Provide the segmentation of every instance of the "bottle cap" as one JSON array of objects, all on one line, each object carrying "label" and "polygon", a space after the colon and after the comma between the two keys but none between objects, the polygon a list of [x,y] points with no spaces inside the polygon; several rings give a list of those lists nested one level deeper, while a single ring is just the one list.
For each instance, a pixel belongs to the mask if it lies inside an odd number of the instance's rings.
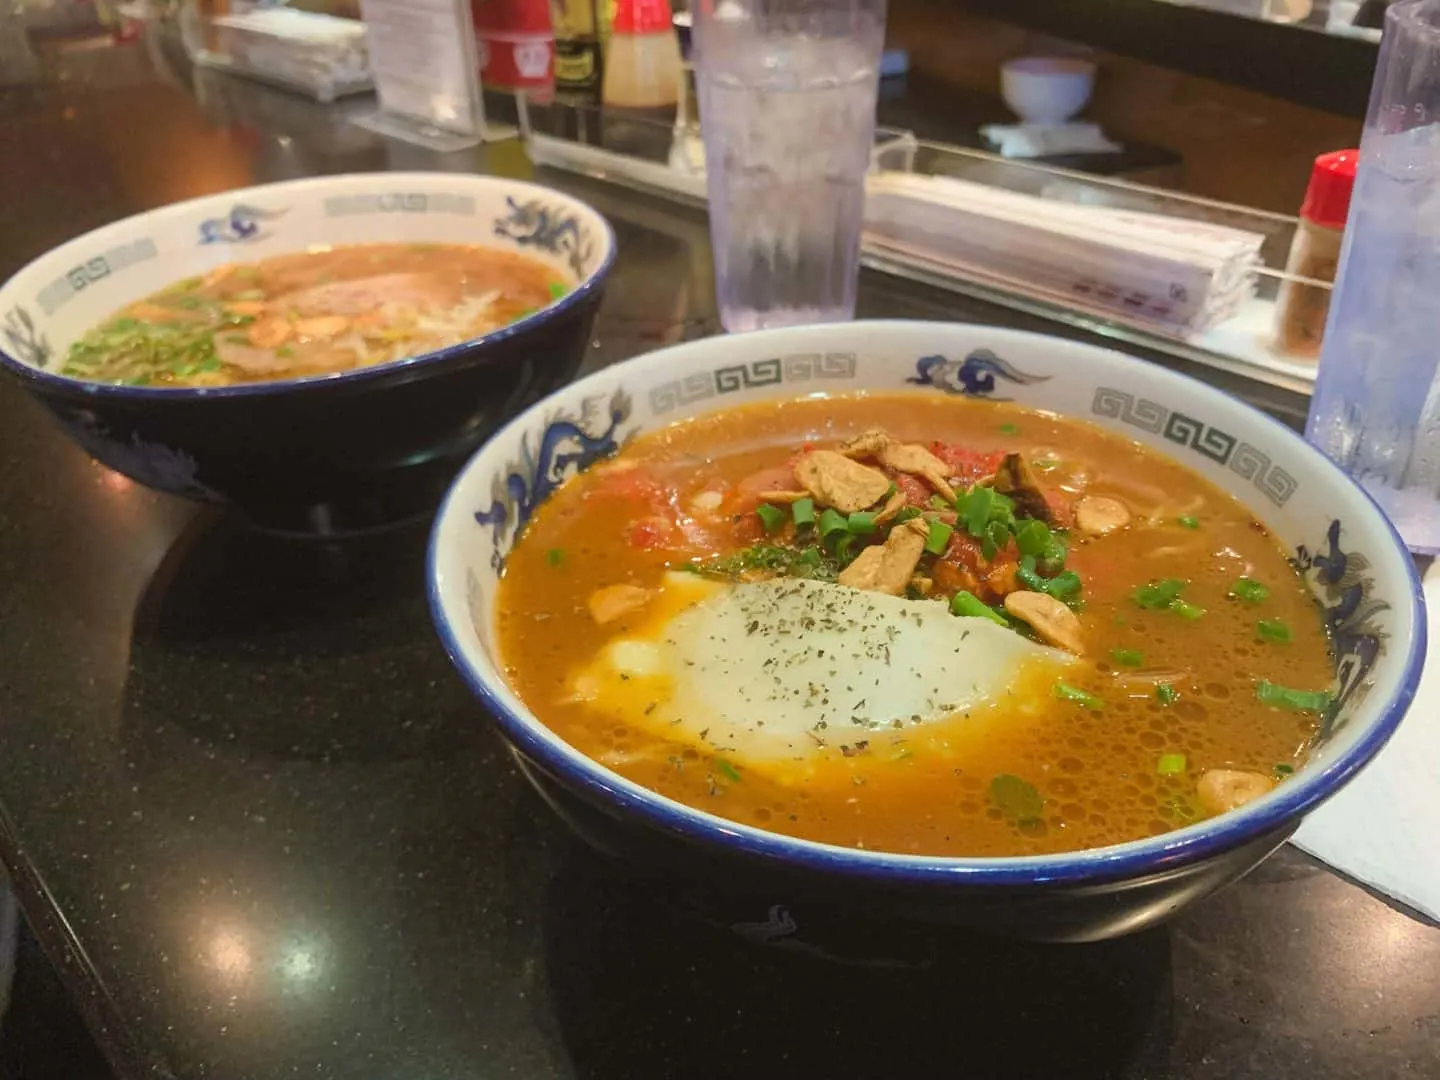
[{"label": "bottle cap", "polygon": [[1346,222],[1355,179],[1358,160],[1358,150],[1348,149],[1324,154],[1316,158],[1300,213],[1300,217],[1322,226],[1342,230]]},{"label": "bottle cap", "polygon": [[612,33],[633,35],[637,34],[672,33],[672,13],[668,0],[618,0],[613,18]]}]

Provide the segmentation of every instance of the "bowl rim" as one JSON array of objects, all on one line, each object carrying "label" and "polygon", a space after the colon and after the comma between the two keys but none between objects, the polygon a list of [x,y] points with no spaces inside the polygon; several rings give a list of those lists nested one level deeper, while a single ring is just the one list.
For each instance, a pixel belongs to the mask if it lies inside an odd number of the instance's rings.
[{"label": "bowl rim", "polygon": [[[1096,848],[1042,855],[991,857],[926,855],[850,848],[775,833],[685,805],[628,780],[571,746],[530,711],[499,677],[495,686],[472,664],[451,622],[450,602],[460,617],[470,617],[465,599],[446,600],[457,587],[443,579],[441,542],[448,523],[466,511],[457,504],[461,483],[490,444],[480,447],[457,474],[438,509],[426,548],[427,599],[442,645],[467,685],[483,703],[516,749],[579,790],[674,836],[805,869],[882,881],[1000,887],[1095,884],[1168,873],[1298,823],[1304,814],[1340,790],[1389,740],[1415,696],[1424,664],[1427,639],[1424,597],[1414,560],[1391,522],[1370,494],[1302,436],[1254,406],[1190,376],[1153,364],[1160,375],[1224,408],[1248,410],[1291,446],[1322,461],[1335,481],[1352,489],[1372,512],[1398,552],[1409,592],[1409,615],[1413,628],[1395,694],[1380,707],[1371,727],[1350,748],[1321,770],[1302,770],[1262,801],[1159,835]],[[598,391],[624,366],[638,362],[658,365],[700,342],[691,341],[644,353],[600,370],[551,395],[513,418],[495,434],[523,425],[555,405],[556,398]],[[869,320],[848,325],[880,330],[928,325],[944,329],[958,324],[912,320]],[[1031,341],[1052,336],[1010,328],[984,327],[993,337]],[[1116,350],[1061,338],[1054,339],[1140,365],[1150,363]],[[797,327],[727,336],[794,335],[817,327]]]},{"label": "bowl rim", "polygon": [[13,281],[40,262],[72,249],[87,249],[143,220],[181,217],[207,203],[223,204],[269,192],[363,185],[369,183],[458,183],[486,187],[505,186],[507,190],[522,189],[558,198],[591,214],[600,226],[604,244],[603,259],[568,294],[531,314],[478,337],[412,356],[345,371],[214,387],[167,387],[133,386],[73,377],[23,364],[0,345],[0,367],[37,386],[63,393],[133,401],[188,401],[255,397],[287,393],[301,393],[408,374],[442,364],[462,354],[538,328],[583,304],[599,290],[614,264],[619,244],[613,227],[601,212],[572,194],[534,182],[480,174],[417,171],[340,174],[274,182],[203,195],[133,214],[80,234],[44,252],[27,262],[0,285],[0,302]]}]

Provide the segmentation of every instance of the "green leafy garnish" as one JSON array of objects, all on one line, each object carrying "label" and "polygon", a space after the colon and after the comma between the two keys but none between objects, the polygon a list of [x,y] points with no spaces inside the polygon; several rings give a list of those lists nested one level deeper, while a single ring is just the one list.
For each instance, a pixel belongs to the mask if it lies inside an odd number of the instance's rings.
[{"label": "green leafy garnish", "polygon": [[1012,774],[997,774],[989,784],[989,796],[992,802],[1006,815],[1021,825],[1039,821],[1043,813],[1043,800],[1033,785]]},{"label": "green leafy garnish", "polygon": [[963,511],[965,528],[970,535],[978,539],[983,538],[989,521],[991,508],[994,504],[995,494],[991,488],[978,486],[967,494]]},{"label": "green leafy garnish", "polygon": [[1100,711],[1104,709],[1104,704],[1101,699],[1085,690],[1073,686],[1064,682],[1057,681],[1053,688],[1053,693],[1056,698],[1077,704],[1093,711]]},{"label": "green leafy garnish", "polygon": [[1004,617],[968,591],[959,590],[951,598],[949,607],[952,613],[957,616],[976,617],[986,618],[1000,625],[1009,627],[1009,621]]},{"label": "green leafy garnish", "polygon": [[1273,768],[1274,775],[1278,780],[1291,775],[1295,772],[1293,765],[1286,763],[1276,763]]},{"label": "green leafy garnish", "polygon": [[767,543],[760,543],[723,557],[684,564],[679,568],[703,575],[733,579],[755,571],[764,571],[796,577],[827,581],[834,581],[838,571],[836,564],[816,547],[796,548]]},{"label": "green leafy garnish", "polygon": [[1263,584],[1247,577],[1240,577],[1232,586],[1228,595],[1249,604],[1259,604],[1268,599],[1270,592],[1269,588]]},{"label": "green leafy garnish", "polygon": [[823,541],[830,543],[836,536],[849,536],[848,518],[832,508],[827,508],[821,514],[819,520],[819,532]]},{"label": "green leafy garnish", "polygon": [[1139,607],[1149,610],[1160,610],[1168,608],[1179,596],[1186,584],[1185,580],[1172,578],[1154,582],[1136,589],[1131,593],[1131,598]]},{"label": "green leafy garnish", "polygon": [[847,528],[852,535],[859,536],[865,536],[873,534],[876,530],[876,514],[868,511],[857,511],[850,514],[847,521]]},{"label": "green leafy garnish", "polygon": [[563,549],[557,548],[552,548],[547,551],[546,555],[547,563],[552,567],[558,567],[563,564],[565,556]]},{"label": "green leafy garnish", "polygon": [[924,550],[930,554],[938,556],[944,553],[949,543],[954,530],[951,526],[941,521],[930,521]]},{"label": "green leafy garnish", "polygon": [[1185,528],[1194,530],[1200,528],[1200,522],[1199,518],[1193,515],[1185,515],[1176,519],[1178,524]]},{"label": "green leafy garnish", "polygon": [[282,345],[275,350],[275,354],[277,358],[285,359],[292,358],[294,354],[293,348],[287,345]]},{"label": "green leafy garnish", "polygon": [[1334,700],[1331,691],[1308,691],[1289,688],[1261,679],[1255,683],[1256,697],[1261,703],[1300,712],[1323,713]]},{"label": "green leafy garnish", "polygon": [[797,530],[815,524],[815,519],[813,498],[805,497],[795,501],[791,506],[792,519]]},{"label": "green leafy garnish", "polygon": [[739,782],[741,779],[740,775],[736,768],[723,757],[715,756],[713,760],[716,769],[723,777],[732,782]]},{"label": "green leafy garnish", "polygon": [[1007,435],[1018,435],[1020,430],[1018,426],[1012,423],[1004,423],[999,426],[999,433]]},{"label": "green leafy garnish", "polygon": [[1016,546],[1022,555],[1028,555],[1038,559],[1046,553],[1053,541],[1052,531],[1044,522],[1034,519],[1021,523],[1015,533]]},{"label": "green leafy garnish", "polygon": [[1180,598],[1176,598],[1169,604],[1169,609],[1181,617],[1193,621],[1201,618],[1206,614],[1205,609]]},{"label": "green leafy garnish", "polygon": [[1180,695],[1173,685],[1161,683],[1155,687],[1155,694],[1156,698],[1161,705],[1168,706],[1172,704],[1179,699]]},{"label": "green leafy garnish", "polygon": [[768,503],[763,503],[756,507],[756,513],[761,521],[766,533],[774,533],[784,526],[787,516],[784,511]]},{"label": "green leafy garnish", "polygon": [[1187,756],[1180,753],[1166,753],[1159,757],[1157,763],[1157,773],[1162,776],[1178,775],[1185,772],[1187,767]]},{"label": "green leafy garnish", "polygon": [[930,505],[933,510],[943,512],[952,510],[955,508],[953,503],[938,494],[933,494],[930,499]]},{"label": "green leafy garnish", "polygon": [[1123,648],[1115,648],[1110,650],[1110,657],[1118,664],[1125,667],[1140,667],[1144,661],[1143,653],[1138,650]]},{"label": "green leafy garnish", "polygon": [[1281,644],[1292,642],[1293,637],[1291,629],[1282,619],[1262,619],[1257,621],[1256,626],[1257,636],[1262,640],[1270,643]]},{"label": "green leafy garnish", "polygon": [[551,281],[548,285],[548,289],[551,300],[554,301],[559,299],[567,294],[569,290],[568,286],[561,282],[557,281]]}]

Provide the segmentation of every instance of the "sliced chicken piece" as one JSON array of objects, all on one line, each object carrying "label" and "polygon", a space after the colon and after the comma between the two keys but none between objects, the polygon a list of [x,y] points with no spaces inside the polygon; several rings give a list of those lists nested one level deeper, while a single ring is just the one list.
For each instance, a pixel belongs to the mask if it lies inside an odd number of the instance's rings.
[{"label": "sliced chicken piece", "polygon": [[891,487],[890,479],[879,470],[856,462],[835,451],[817,450],[803,456],[794,467],[796,479],[815,499],[817,503],[848,513],[866,509],[888,495]]},{"label": "sliced chicken piece", "polygon": [[847,457],[854,458],[875,457],[891,440],[889,435],[881,429],[870,429],[853,438],[842,443],[837,451]]},{"label": "sliced chicken piece", "polygon": [[918,476],[925,480],[944,498],[953,502],[957,496],[946,476],[948,469],[944,462],[921,445],[889,442],[879,451],[878,460],[884,465],[897,471]]},{"label": "sliced chicken piece", "polygon": [[915,528],[916,520],[894,527],[884,544],[867,547],[837,577],[839,584],[862,590],[875,591],[894,596],[902,596],[922,556],[928,530],[923,526]]},{"label": "sliced chicken piece", "polygon": [[358,316],[373,312],[384,305],[409,307],[417,309],[441,309],[453,307],[461,301],[460,283],[433,274],[413,272],[386,274],[316,285],[273,298],[270,306],[292,311],[301,316],[335,315]]},{"label": "sliced chicken piece", "polygon": [[883,509],[876,515],[876,523],[885,524],[907,506],[907,499],[904,493],[898,490],[890,496]]},{"label": "sliced chicken piece", "polygon": [[592,617],[597,624],[604,625],[641,608],[649,602],[653,594],[651,590],[631,584],[618,584],[600,588],[592,593],[588,601],[588,607]]},{"label": "sliced chicken piece", "polygon": [[1024,591],[1013,591],[1004,596],[1003,606],[1008,613],[1028,624],[1044,642],[1083,656],[1080,622],[1074,612],[1061,602],[1043,593]]}]

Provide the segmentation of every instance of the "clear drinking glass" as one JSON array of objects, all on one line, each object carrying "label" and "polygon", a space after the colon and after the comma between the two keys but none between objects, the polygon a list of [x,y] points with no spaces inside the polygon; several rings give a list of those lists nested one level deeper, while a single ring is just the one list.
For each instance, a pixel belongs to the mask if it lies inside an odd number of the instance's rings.
[{"label": "clear drinking glass", "polygon": [[872,148],[879,65],[884,35],[884,0],[698,0],[692,5],[695,62],[706,163],[710,221],[721,323],[730,331],[850,319],[854,313],[865,177]]},{"label": "clear drinking glass", "polygon": [[1440,1],[1406,0],[1388,8],[1360,151],[1359,164],[1307,427],[1307,437],[1355,477],[1381,503],[1412,551],[1440,554]]}]

